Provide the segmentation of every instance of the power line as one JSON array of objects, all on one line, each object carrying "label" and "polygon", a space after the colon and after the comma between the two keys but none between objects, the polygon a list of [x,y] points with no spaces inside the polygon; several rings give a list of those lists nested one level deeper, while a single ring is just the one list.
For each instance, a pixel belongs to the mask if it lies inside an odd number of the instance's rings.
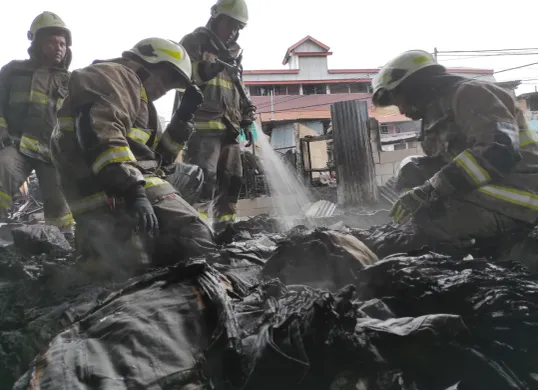
[{"label": "power line", "polygon": [[445,53],[479,53],[496,52],[517,51],[521,51],[538,50],[538,48],[515,48],[511,49],[491,49],[473,50],[469,50],[449,51],[437,51],[438,54]]}]

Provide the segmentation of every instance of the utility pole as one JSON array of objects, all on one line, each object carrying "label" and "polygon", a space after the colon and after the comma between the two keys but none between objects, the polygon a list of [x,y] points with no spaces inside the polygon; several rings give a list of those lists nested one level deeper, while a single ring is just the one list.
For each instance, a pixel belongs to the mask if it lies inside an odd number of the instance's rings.
[{"label": "utility pole", "polygon": [[438,51],[436,47],[434,49],[434,57],[437,62],[438,56]]},{"label": "utility pole", "polygon": [[272,121],[274,121],[274,91],[272,88],[270,91],[270,108],[271,112],[270,119]]}]

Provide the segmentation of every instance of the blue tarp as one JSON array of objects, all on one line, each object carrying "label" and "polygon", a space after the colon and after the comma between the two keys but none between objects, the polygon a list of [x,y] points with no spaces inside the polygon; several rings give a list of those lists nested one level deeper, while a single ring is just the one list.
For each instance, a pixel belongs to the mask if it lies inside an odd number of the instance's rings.
[{"label": "blue tarp", "polygon": [[538,131],[538,120],[530,120],[529,123],[530,128],[535,130]]}]

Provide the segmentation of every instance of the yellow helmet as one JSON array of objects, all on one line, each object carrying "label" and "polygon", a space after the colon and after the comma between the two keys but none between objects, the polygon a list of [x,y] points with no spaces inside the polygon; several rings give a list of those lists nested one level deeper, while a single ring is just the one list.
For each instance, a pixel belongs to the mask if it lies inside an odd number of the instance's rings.
[{"label": "yellow helmet", "polygon": [[163,62],[171,64],[188,82],[192,79],[192,66],[190,58],[186,50],[181,45],[170,40],[159,38],[148,38],[139,42],[131,49],[128,52],[132,53],[147,63],[155,64]]},{"label": "yellow helmet", "polygon": [[61,18],[56,14],[48,11],[44,11],[34,19],[27,34],[29,40],[33,42],[36,38],[39,32],[50,29],[51,30],[59,30],[63,32],[66,36],[68,46],[72,45],[71,44],[71,33]]},{"label": "yellow helmet", "polygon": [[248,8],[245,0],[219,0],[211,9],[211,17],[214,19],[221,15],[225,15],[238,21],[246,25],[248,22],[249,17],[248,14]]},{"label": "yellow helmet", "polygon": [[396,57],[382,68],[372,81],[373,94],[373,105],[380,106],[388,105],[388,102],[384,102],[387,93],[393,90],[411,75],[420,70],[425,68],[434,66],[444,68],[438,64],[432,54],[422,50],[412,50],[403,53]]}]

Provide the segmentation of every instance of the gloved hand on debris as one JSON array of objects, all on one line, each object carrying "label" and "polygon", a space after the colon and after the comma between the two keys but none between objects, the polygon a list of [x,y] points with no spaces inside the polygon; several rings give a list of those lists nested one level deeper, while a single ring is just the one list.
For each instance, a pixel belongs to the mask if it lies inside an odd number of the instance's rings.
[{"label": "gloved hand on debris", "polygon": [[413,188],[402,195],[399,198],[394,204],[389,215],[393,218],[394,222],[404,224],[408,222],[421,208],[428,207],[432,202],[437,201],[439,197],[434,188],[428,180],[426,183],[421,186]]},{"label": "gloved hand on debris", "polygon": [[159,227],[158,220],[153,208],[145,193],[145,188],[141,185],[137,185],[129,191],[127,193],[124,197],[127,210],[134,219],[136,224],[135,229],[136,232],[147,233],[153,236],[157,236]]},{"label": "gloved hand on debris", "polygon": [[204,96],[201,90],[195,85],[191,85],[186,89],[184,94],[181,100],[181,103],[175,113],[179,119],[186,122],[192,120],[196,111],[200,108],[204,101]]}]

